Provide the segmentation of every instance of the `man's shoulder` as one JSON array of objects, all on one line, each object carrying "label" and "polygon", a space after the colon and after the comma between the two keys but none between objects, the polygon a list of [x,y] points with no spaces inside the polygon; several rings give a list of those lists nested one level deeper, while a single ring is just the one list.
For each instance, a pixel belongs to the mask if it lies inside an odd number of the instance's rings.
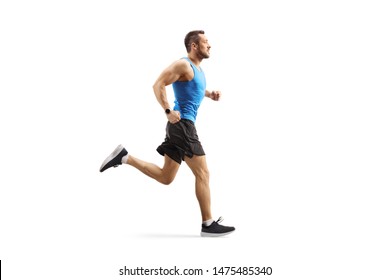
[{"label": "man's shoulder", "polygon": [[183,57],[184,58],[181,58],[175,61],[174,63],[178,65],[176,66],[183,67],[190,67],[191,65],[187,58]]},{"label": "man's shoulder", "polygon": [[184,77],[184,80],[188,79],[187,80],[192,78],[193,74],[193,70],[190,63],[187,59],[183,58],[181,58],[174,62],[173,65],[174,68],[176,73],[179,73],[182,78],[181,81]]}]

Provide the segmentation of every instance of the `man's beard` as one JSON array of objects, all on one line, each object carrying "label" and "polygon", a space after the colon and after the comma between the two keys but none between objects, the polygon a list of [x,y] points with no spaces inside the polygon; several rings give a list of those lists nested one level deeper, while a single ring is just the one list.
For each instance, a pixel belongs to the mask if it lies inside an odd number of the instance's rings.
[{"label": "man's beard", "polygon": [[198,53],[199,55],[202,59],[209,58],[210,55],[206,52],[204,51],[205,52],[200,52]]}]

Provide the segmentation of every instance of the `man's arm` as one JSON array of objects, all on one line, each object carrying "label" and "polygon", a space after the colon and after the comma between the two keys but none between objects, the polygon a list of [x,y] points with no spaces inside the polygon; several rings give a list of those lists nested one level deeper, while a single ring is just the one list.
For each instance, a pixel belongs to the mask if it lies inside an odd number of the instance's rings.
[{"label": "man's arm", "polygon": [[181,80],[188,75],[188,63],[184,60],[178,60],[173,63],[165,69],[162,72],[156,81],[153,86],[154,93],[157,99],[161,106],[165,109],[169,108],[169,104],[166,95],[166,86],[171,84],[178,80]]},{"label": "man's arm", "polygon": [[[166,86],[171,84],[178,80],[182,79],[188,75],[188,66],[185,60],[178,60],[163,70],[159,77],[157,79],[153,86],[154,93],[158,102],[164,110],[170,108],[166,93]],[[179,112],[171,111],[171,113],[167,115],[169,121],[173,123],[180,120],[180,116]]]}]

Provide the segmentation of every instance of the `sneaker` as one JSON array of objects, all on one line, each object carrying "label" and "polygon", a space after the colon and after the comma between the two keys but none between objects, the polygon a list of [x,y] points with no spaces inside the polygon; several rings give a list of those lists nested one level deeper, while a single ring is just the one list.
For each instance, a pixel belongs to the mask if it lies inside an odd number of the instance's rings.
[{"label": "sneaker", "polygon": [[100,172],[102,172],[111,167],[117,167],[117,166],[122,164],[121,159],[122,161],[122,157],[128,154],[127,150],[121,145],[120,145],[105,159],[100,168]]},{"label": "sneaker", "polygon": [[220,225],[220,224],[223,220],[223,219],[221,216],[217,221],[213,221],[211,225],[210,226],[206,226],[202,224],[201,236],[204,237],[218,237],[226,235],[231,233],[236,230],[235,229],[234,227]]}]

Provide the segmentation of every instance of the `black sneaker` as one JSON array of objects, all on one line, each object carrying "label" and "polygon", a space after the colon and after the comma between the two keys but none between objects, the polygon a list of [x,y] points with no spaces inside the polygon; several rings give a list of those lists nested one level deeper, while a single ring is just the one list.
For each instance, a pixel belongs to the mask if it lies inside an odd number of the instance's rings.
[{"label": "black sneaker", "polygon": [[235,229],[234,227],[220,225],[220,224],[223,220],[223,219],[221,216],[217,221],[213,221],[211,225],[210,226],[206,226],[202,224],[201,236],[204,237],[217,237],[226,235],[231,233],[236,230]]},{"label": "black sneaker", "polygon": [[117,167],[117,166],[122,164],[121,159],[122,161],[122,157],[128,154],[127,150],[121,145],[120,145],[105,159],[100,168],[100,172],[102,172],[111,167]]}]

